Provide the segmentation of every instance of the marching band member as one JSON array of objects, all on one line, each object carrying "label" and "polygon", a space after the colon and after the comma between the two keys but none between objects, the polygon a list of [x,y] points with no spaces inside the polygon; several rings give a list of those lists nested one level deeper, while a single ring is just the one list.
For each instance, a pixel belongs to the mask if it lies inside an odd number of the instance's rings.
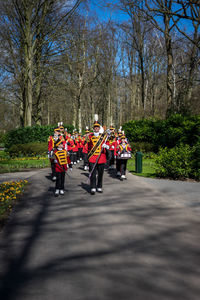
[{"label": "marching band member", "polygon": [[54,134],[53,136],[49,136],[48,141],[48,157],[50,161],[51,167],[51,172],[52,172],[51,176],[53,181],[57,180],[56,179],[55,167],[53,155],[54,147],[55,140],[57,140],[59,136],[60,132],[60,129],[59,128],[55,128],[54,130]]},{"label": "marching band member", "polygon": [[111,134],[107,140],[107,144],[109,147],[107,151],[107,163],[108,169],[112,169],[116,168],[114,166],[115,157],[114,153],[116,148],[116,143],[115,132],[115,128],[112,126],[110,126],[110,132]]},{"label": "marching band member", "polygon": [[78,142],[78,161],[81,161],[82,159],[82,150],[83,150],[82,137],[80,131],[77,138]]},{"label": "marching band member", "polygon": [[[90,183],[91,193],[93,196],[97,190],[100,194],[101,193],[103,192],[102,187],[103,181],[103,177],[104,169],[106,161],[106,150],[108,147],[106,144],[106,136],[104,133],[100,134],[100,129],[102,128],[99,122],[98,121],[98,117],[99,116],[95,115],[95,119],[96,119],[93,125],[93,133],[89,134],[88,139],[88,151],[89,167],[90,175],[89,173]],[[96,174],[98,174],[97,179],[96,178]]]},{"label": "marching band member", "polygon": [[[121,131],[122,127],[120,125],[120,128],[119,128],[116,140],[116,147],[119,147],[117,146],[121,143],[122,129]],[[120,160],[118,159],[116,159],[116,165],[117,177],[120,177],[121,176],[120,167]]]},{"label": "marching band member", "polygon": [[72,134],[68,133],[65,135],[66,146],[67,144],[67,149],[66,149],[70,157],[71,163],[72,165],[73,163],[73,150],[74,142],[72,138],[71,139],[71,135]]},{"label": "marching band member", "polygon": [[72,136],[74,144],[73,147],[72,151],[73,149],[73,164],[76,165],[78,161],[77,159],[78,147],[77,132],[75,128],[73,132],[73,138]]},{"label": "marching band member", "polygon": [[66,150],[65,149],[65,143],[62,139],[58,139],[55,143],[54,157],[55,169],[56,175],[55,194],[56,198],[59,194],[64,195],[64,189],[65,175],[66,170],[67,172],[68,167],[68,165],[71,170],[72,168],[71,162]]},{"label": "marching band member", "polygon": [[89,133],[88,127],[86,127],[85,134],[82,139],[82,143],[83,149],[82,147],[83,151],[82,149],[83,160],[84,164],[83,165],[85,171],[88,170],[89,170],[88,154],[88,136],[90,132]]},{"label": "marching band member", "polygon": [[64,125],[63,127],[63,122],[59,122],[58,125],[58,126],[60,130],[60,133],[63,137],[65,133]]},{"label": "marching band member", "polygon": [[[127,179],[126,178],[125,174],[126,176],[127,161],[130,157],[131,159],[131,152],[132,150],[129,144],[126,139],[125,135],[122,135],[121,138],[121,143],[119,143],[116,149],[117,161],[118,161],[119,171],[117,172],[117,176],[120,176],[120,178],[123,182],[123,179]],[[119,172],[121,173],[118,173]]]}]

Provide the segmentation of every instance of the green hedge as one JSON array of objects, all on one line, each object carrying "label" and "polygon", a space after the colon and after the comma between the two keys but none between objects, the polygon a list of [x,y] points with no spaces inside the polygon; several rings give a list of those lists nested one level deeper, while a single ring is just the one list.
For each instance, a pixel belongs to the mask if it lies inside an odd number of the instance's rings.
[{"label": "green hedge", "polygon": [[200,180],[200,142],[198,142],[192,149],[191,154],[191,158],[190,156],[191,162],[191,177],[196,179],[199,180]]},{"label": "green hedge", "polygon": [[156,159],[156,175],[160,177],[178,179],[193,178],[199,180],[200,178],[200,142],[195,146],[191,147],[188,145],[180,144],[180,145],[170,149],[166,148],[160,150]]},{"label": "green hedge", "polygon": [[36,156],[40,156],[47,155],[47,142],[42,142],[44,143],[35,143],[19,144],[11,146],[7,151],[9,153],[10,157],[20,157],[27,156],[25,157]]},{"label": "green hedge", "polygon": [[6,134],[5,134],[1,132],[0,133],[0,145],[1,147],[4,146],[6,138]]},{"label": "green hedge", "polygon": [[140,151],[144,153],[149,153],[154,151],[154,145],[150,143],[146,142],[130,142],[131,148],[133,153],[138,152],[136,151]]},{"label": "green hedge", "polygon": [[[51,125],[52,126],[47,125],[49,126],[36,126],[20,128],[15,130],[9,131],[6,135],[5,144],[5,148],[8,149],[13,145],[30,143],[33,142],[47,142],[48,137],[53,134],[55,126]],[[68,132],[72,132],[74,127],[71,125],[64,125],[65,128],[68,128]]]},{"label": "green hedge", "polygon": [[172,148],[183,143],[193,146],[200,140],[200,116],[193,116],[189,117],[176,114],[165,120],[147,119],[136,121],[132,121],[128,122],[123,125],[123,129],[125,132],[127,137],[132,144],[140,142],[148,143],[153,145],[153,151],[158,152],[159,148],[162,147]]}]

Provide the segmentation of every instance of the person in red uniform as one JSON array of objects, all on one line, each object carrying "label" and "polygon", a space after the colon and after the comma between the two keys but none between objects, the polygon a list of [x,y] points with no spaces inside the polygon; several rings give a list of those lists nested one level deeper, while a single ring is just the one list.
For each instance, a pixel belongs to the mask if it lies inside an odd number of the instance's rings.
[{"label": "person in red uniform", "polygon": [[78,161],[81,161],[82,159],[82,154],[83,146],[81,133],[79,133],[77,138],[78,140]]},{"label": "person in red uniform", "polygon": [[74,144],[72,149],[73,151],[73,164],[75,165],[79,162],[78,157],[78,140],[77,135],[78,137],[77,133],[78,134],[76,130],[73,132],[73,140]]},{"label": "person in red uniform", "polygon": [[107,141],[107,144],[109,147],[107,151],[107,163],[108,169],[113,169],[115,168],[114,164],[115,160],[115,156],[114,154],[116,147],[117,143],[116,145],[115,129],[113,126],[110,126],[110,133],[111,133]]},{"label": "person in red uniform", "polygon": [[121,180],[126,179],[126,169],[127,167],[128,155],[127,158],[121,158],[121,154],[130,154],[132,150],[125,136],[126,135],[122,135],[121,137],[121,141],[116,148],[116,152],[117,158],[118,164],[119,162],[120,175],[117,172],[117,176],[120,176],[120,181]]},{"label": "person in red uniform", "polygon": [[65,149],[65,143],[63,140],[59,139],[55,142],[54,159],[56,176],[55,193],[56,198],[59,194],[64,195],[64,191],[65,173],[69,167],[71,170],[72,168],[71,162],[66,150]]},{"label": "person in red uniform", "polygon": [[[99,122],[95,121],[93,125],[93,133],[89,134],[88,139],[88,153],[90,177],[90,182],[91,194],[94,195],[96,191],[100,193],[102,193],[103,192],[102,187],[103,181],[103,177],[104,169],[106,161],[106,149],[108,149],[108,147],[106,144],[106,136],[105,134],[101,134],[100,131],[101,126]],[[95,176],[98,175],[97,177]]]},{"label": "person in red uniform", "polygon": [[65,133],[64,125],[63,127],[63,122],[59,122],[58,125],[59,125],[60,133],[63,137]]},{"label": "person in red uniform", "polygon": [[85,171],[88,170],[89,170],[88,154],[88,145],[87,141],[89,133],[90,133],[88,129],[86,129],[85,132],[85,134],[82,139],[83,151],[82,149],[83,161],[83,167]]},{"label": "person in red uniform", "polygon": [[50,136],[49,135],[48,142],[48,157],[50,161],[51,167],[51,174],[52,172],[51,176],[53,181],[55,181],[56,180],[55,167],[53,155],[54,147],[55,140],[57,140],[59,136],[60,132],[60,129],[59,128],[55,128],[54,131],[54,135]]},{"label": "person in red uniform", "polygon": [[[120,146],[122,133],[121,128],[121,126],[120,129],[119,128],[118,133],[116,139],[116,146],[117,148],[119,144]],[[118,159],[116,159],[116,165],[117,177],[121,177],[120,164],[120,160]],[[116,152],[115,154],[116,157]],[[116,151],[116,149],[114,150]]]},{"label": "person in red uniform", "polygon": [[71,134],[67,132],[67,129],[65,129],[65,135],[66,147],[65,147],[70,157],[71,163],[72,165],[73,163],[73,149],[72,151],[74,144],[74,142],[72,138],[71,139]]}]

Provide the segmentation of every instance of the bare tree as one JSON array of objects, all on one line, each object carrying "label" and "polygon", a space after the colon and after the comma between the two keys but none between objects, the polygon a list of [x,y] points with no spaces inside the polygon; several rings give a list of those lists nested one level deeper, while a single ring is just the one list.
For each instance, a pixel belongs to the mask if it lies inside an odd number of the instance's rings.
[{"label": "bare tree", "polygon": [[[41,74],[41,61],[44,50],[44,46],[48,47],[53,46],[52,37],[55,36],[69,16],[73,13],[76,7],[80,4],[81,0],[77,0],[72,7],[71,1],[64,1],[66,2],[51,0],[38,0],[34,1],[28,0],[10,0],[6,3],[1,3],[2,12],[1,23],[2,28],[4,45],[10,55],[11,62],[9,66],[9,69],[20,85],[20,93],[19,97],[21,101],[21,118],[23,126],[32,126],[33,108],[33,102],[35,105],[35,120],[37,123],[41,119],[40,115]],[[35,99],[33,100],[34,90],[35,88]]]}]

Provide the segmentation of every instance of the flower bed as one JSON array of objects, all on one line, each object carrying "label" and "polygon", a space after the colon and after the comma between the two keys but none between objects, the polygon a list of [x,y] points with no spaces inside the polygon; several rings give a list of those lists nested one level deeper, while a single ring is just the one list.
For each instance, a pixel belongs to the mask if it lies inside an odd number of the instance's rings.
[{"label": "flower bed", "polygon": [[24,186],[29,182],[26,180],[19,180],[21,181],[9,182],[4,182],[1,184],[0,185],[0,225],[4,225],[3,224],[5,220],[8,216],[13,207],[16,202],[18,196],[23,193],[24,189]]},{"label": "flower bed", "polygon": [[46,156],[24,157],[12,158],[4,156],[3,156],[1,157],[0,158],[0,173],[14,172],[21,171],[33,168],[42,168],[49,167],[49,160]]}]

